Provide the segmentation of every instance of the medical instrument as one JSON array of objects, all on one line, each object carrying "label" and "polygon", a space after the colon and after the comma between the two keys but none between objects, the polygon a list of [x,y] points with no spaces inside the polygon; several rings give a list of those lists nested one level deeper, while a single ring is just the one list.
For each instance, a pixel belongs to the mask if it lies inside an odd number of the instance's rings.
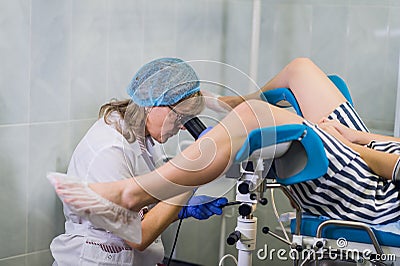
[{"label": "medical instrument", "polygon": [[197,140],[203,133],[203,132],[207,130],[206,126],[205,126],[199,118],[195,116],[185,116],[175,111],[174,107],[170,106],[168,106],[172,112],[176,114],[179,123],[181,123],[186,128],[195,140]]},{"label": "medical instrument", "polygon": [[182,121],[184,126],[192,136],[196,141],[204,130],[205,131],[208,128],[202,122],[199,118],[194,116],[195,117],[190,117],[186,122]]}]

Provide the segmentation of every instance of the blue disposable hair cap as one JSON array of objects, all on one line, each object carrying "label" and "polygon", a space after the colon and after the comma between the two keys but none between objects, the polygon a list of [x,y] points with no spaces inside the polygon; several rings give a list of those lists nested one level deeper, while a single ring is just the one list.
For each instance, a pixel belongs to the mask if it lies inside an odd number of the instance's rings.
[{"label": "blue disposable hair cap", "polygon": [[182,60],[177,58],[161,58],[152,61],[142,66],[132,79],[127,89],[127,92],[133,101],[140,106],[159,106],[172,105],[200,90],[200,83],[197,74],[191,66]]}]

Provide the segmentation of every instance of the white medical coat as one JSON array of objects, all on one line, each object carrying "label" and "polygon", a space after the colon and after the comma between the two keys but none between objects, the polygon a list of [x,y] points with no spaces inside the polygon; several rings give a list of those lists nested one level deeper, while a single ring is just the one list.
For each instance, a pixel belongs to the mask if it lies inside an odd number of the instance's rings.
[{"label": "white medical coat", "polygon": [[[80,265],[129,265],[152,266],[163,261],[164,251],[160,236],[143,252],[131,249],[122,239],[102,229],[95,228],[86,220],[74,214],[64,204],[64,213],[66,218],[65,233],[58,236],[51,242],[50,249],[55,260],[54,265],[69,265],[73,266]],[[81,178],[89,183],[94,182],[109,182],[140,175],[150,171],[142,156],[142,152],[137,142],[129,143],[113,126],[106,124],[101,117],[89,130],[75,149],[68,170],[68,174]],[[158,151],[152,147],[148,149],[157,167],[161,161]],[[112,119],[120,119],[114,113]],[[119,121],[122,125],[124,121]]]}]

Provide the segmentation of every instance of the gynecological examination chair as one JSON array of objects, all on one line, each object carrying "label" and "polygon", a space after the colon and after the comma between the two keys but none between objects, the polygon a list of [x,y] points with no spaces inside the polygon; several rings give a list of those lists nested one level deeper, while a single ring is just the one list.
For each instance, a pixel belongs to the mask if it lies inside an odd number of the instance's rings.
[{"label": "gynecological examination chair", "polygon": [[[245,142],[236,155],[234,164],[226,174],[227,177],[237,178],[236,193],[236,201],[240,202],[238,209],[237,226],[227,237],[227,245],[235,245],[238,252],[237,260],[233,257],[238,266],[249,266],[253,264],[257,234],[257,218],[254,214],[257,204],[266,205],[267,201],[264,195],[267,189],[280,189],[288,199],[295,210],[295,214],[290,223],[292,238],[290,242],[264,226],[261,231],[284,242],[289,245],[289,253],[294,265],[400,265],[400,230],[391,230],[390,224],[383,229],[379,226],[372,226],[364,223],[330,219],[326,217],[312,216],[304,213],[298,201],[289,189],[290,185],[318,178],[326,172],[328,164],[322,141],[316,133],[306,125],[297,124],[255,129],[250,132]],[[294,96],[288,88],[279,88],[262,94],[263,98],[270,103],[279,106],[282,101],[289,102],[294,111],[301,115],[301,111]],[[334,75],[328,76],[352,105],[353,103],[345,83],[340,77]],[[225,257],[220,262],[221,266]]]}]

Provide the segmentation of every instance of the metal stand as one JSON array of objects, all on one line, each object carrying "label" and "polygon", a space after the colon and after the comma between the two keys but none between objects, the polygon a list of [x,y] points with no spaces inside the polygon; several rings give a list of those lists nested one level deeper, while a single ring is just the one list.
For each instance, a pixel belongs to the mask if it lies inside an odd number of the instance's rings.
[{"label": "metal stand", "polygon": [[[241,202],[239,209],[239,215],[237,219],[237,225],[234,232],[229,235],[226,242],[230,245],[236,244],[238,252],[238,266],[252,266],[252,253],[255,249],[256,245],[257,229],[257,218],[253,216],[254,211],[256,210],[257,204],[266,205],[268,202],[264,195],[265,190],[269,188],[276,188],[281,189],[284,193],[289,198],[296,210],[296,217],[300,223],[296,228],[296,234],[300,234],[301,212],[301,207],[297,200],[291,196],[287,188],[275,183],[266,183],[264,178],[265,174],[264,169],[263,159],[260,158],[254,161],[248,161],[245,169],[240,165],[239,169],[237,169],[228,174],[231,177],[238,177],[236,172],[240,172],[240,177],[237,182],[236,191],[236,201]],[[295,243],[289,243],[284,239],[273,233],[267,227],[263,227],[263,234],[268,234],[286,243],[292,248],[300,250],[301,246]],[[297,265],[296,261],[293,265]]]},{"label": "metal stand", "polygon": [[231,233],[227,239],[227,243],[231,245],[235,244],[238,251],[238,266],[252,266],[252,253],[255,249],[257,232],[257,218],[253,216],[257,203],[259,202],[265,205],[267,202],[263,195],[264,190],[262,174],[264,170],[263,159],[258,159],[254,168],[253,166],[253,162],[249,162],[245,170],[241,165],[240,169],[241,177],[238,181],[236,188],[236,201],[240,201],[239,212],[240,215],[237,219],[237,225],[234,232]]},{"label": "metal stand", "polygon": [[[291,194],[288,188],[277,183],[268,183],[264,178],[265,175],[263,160],[260,155],[260,158],[251,160],[247,162],[246,170],[243,167],[244,162],[232,168],[225,174],[229,178],[238,178],[236,189],[236,201],[240,202],[239,210],[239,214],[235,231],[231,233],[227,239],[227,242],[230,246],[236,244],[236,249],[238,250],[237,265],[242,266],[252,266],[252,254],[256,247],[257,227],[257,218],[253,216],[258,203],[266,206],[267,200],[263,195],[266,189],[280,189],[290,201],[296,212],[296,228],[291,242],[270,231],[268,227],[263,227],[262,233],[267,234],[287,244],[295,254],[303,254],[302,251],[311,251],[311,253],[305,252],[307,254],[315,254],[319,256],[315,258],[311,257],[304,258],[300,256],[293,258],[293,265],[309,265],[312,263],[315,265],[342,265],[334,263],[340,263],[349,262],[358,264],[357,257],[348,261],[340,259],[331,259],[326,251],[330,252],[331,250],[326,248],[328,239],[322,237],[322,229],[327,226],[331,225],[364,229],[368,234],[375,249],[375,253],[380,259],[384,253],[374,233],[367,225],[356,222],[329,220],[321,223],[317,229],[317,233],[316,237],[308,237],[301,235],[302,213],[302,208],[297,198]],[[387,262],[376,259],[371,259],[367,261],[373,265],[390,265],[394,263],[390,261]],[[347,249],[340,247],[337,252],[340,254],[341,250]],[[274,179],[274,170],[270,175]],[[328,262],[334,264],[325,264]],[[334,245],[329,244],[329,247]]]}]

